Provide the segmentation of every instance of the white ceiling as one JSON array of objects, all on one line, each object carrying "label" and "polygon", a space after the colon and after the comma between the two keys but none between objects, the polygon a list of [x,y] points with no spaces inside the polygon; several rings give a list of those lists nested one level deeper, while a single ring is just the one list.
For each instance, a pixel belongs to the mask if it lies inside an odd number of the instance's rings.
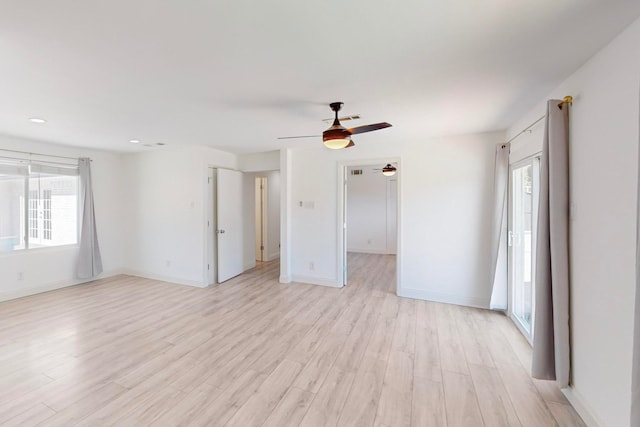
[{"label": "white ceiling", "polygon": [[[388,120],[394,127],[354,138],[360,144],[377,140],[402,140],[505,128],[640,15],[640,0],[406,0],[401,2],[366,0],[308,2],[297,0],[126,0],[92,1],[0,0],[0,133],[72,145],[122,151],[145,149],[127,142],[131,139],[176,145],[207,145],[238,153],[262,151],[316,143],[312,140],[276,141],[277,136],[320,134],[328,125],[321,121],[332,114],[327,105],[330,101],[345,101],[344,114],[362,114],[362,120],[344,123],[353,126]],[[35,116],[49,120],[41,126],[26,120]]]}]

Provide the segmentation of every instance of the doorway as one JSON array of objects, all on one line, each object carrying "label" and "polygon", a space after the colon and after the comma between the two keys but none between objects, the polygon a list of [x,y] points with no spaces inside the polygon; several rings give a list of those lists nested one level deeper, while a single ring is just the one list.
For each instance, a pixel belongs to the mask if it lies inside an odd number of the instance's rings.
[{"label": "doorway", "polygon": [[511,165],[510,172],[508,251],[509,265],[509,289],[510,297],[509,312],[516,325],[531,342],[533,333],[535,298],[535,257],[538,203],[539,195],[539,179],[540,157],[532,157]]},{"label": "doorway", "polygon": [[244,173],[247,180],[247,189],[252,192],[246,199],[246,209],[250,216],[246,219],[251,222],[247,230],[248,238],[245,243],[254,249],[252,257],[254,263],[272,261],[280,257],[280,170],[270,170]]},{"label": "doorway", "polygon": [[264,262],[268,260],[267,252],[269,233],[268,226],[269,222],[268,213],[268,204],[269,204],[267,188],[268,184],[268,178],[265,176],[257,176],[255,179],[254,193],[255,191],[255,243],[256,261],[260,262]]},{"label": "doorway", "polygon": [[382,172],[382,167],[389,162],[398,167],[398,160],[384,160],[364,161],[351,164],[344,164],[339,168],[341,173],[340,182],[342,182],[339,202],[341,217],[339,236],[340,256],[338,261],[341,280],[343,286],[348,285],[349,265],[349,255],[360,254],[375,256],[393,256],[396,267],[396,290],[399,275],[397,264],[399,226],[398,221],[399,202],[398,197],[399,172],[387,177]]}]

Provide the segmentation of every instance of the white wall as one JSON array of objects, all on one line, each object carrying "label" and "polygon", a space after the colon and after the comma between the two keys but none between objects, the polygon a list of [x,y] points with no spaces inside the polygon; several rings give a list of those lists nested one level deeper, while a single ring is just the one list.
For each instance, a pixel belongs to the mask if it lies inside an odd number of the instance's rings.
[{"label": "white wall", "polygon": [[246,172],[277,170],[280,170],[280,151],[269,151],[266,152],[242,154],[237,156],[237,166],[239,170]]},{"label": "white wall", "polygon": [[126,176],[126,183],[123,187],[124,205],[127,213],[124,225],[127,244],[124,249],[125,255],[125,266],[128,273],[178,283],[199,286],[207,286],[205,270],[206,260],[205,210],[208,166],[233,169],[237,168],[236,155],[209,148],[196,147],[160,150],[126,155],[121,172]]},{"label": "white wall", "polygon": [[[121,227],[124,212],[120,200],[121,189],[124,184],[121,174],[113,172],[121,170],[123,160],[121,155],[107,152],[76,147],[70,147],[5,136],[0,136],[0,148],[71,157],[89,157],[93,160],[92,165],[93,188],[95,200],[97,230],[104,270],[103,277],[121,272],[123,267],[122,242],[124,237]],[[76,245],[54,248],[49,248],[0,254],[0,301],[84,282],[76,279],[75,274],[78,247]],[[17,280],[19,271],[23,273],[23,280]],[[0,155],[13,156],[12,154],[0,151]]]},{"label": "white wall", "polygon": [[[365,253],[396,254],[395,241],[390,241],[387,231],[396,233],[396,216],[387,214],[396,210],[396,200],[391,198],[389,184],[396,185],[398,180],[395,176],[387,177],[379,170],[372,170],[376,168],[381,169],[385,164],[351,166],[347,175],[347,245],[348,251]],[[350,171],[355,169],[361,170],[363,174],[351,175]]]},{"label": "white wall", "polygon": [[285,150],[282,155],[291,163],[287,170],[285,180],[291,187],[290,233],[284,230],[289,245],[286,255],[291,257],[290,271],[283,269],[281,281],[293,280],[335,286],[340,283],[338,243],[338,163],[347,161],[400,159],[398,173],[400,215],[399,265],[401,285],[397,292],[403,296],[487,307],[490,294],[489,283],[488,237],[495,145],[504,141],[504,133],[498,132],[408,142],[364,143],[347,150],[331,151],[322,147],[304,150]]},{"label": "white wall", "polygon": [[[574,95],[574,102],[571,113],[571,201],[574,213],[571,224],[571,262],[572,284],[571,296],[572,386],[569,395],[586,420],[605,426],[630,426],[630,419],[634,308],[636,286],[635,253],[637,185],[638,164],[640,57],[640,19],[631,26],[545,98],[561,98],[566,95]],[[544,99],[539,104],[510,128],[508,134],[513,136],[546,111]]]}]

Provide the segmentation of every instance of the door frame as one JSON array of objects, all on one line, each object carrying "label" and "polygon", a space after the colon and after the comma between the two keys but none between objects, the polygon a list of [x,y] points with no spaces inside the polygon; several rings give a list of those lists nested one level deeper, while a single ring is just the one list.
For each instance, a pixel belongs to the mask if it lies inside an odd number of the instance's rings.
[{"label": "door frame", "polygon": [[346,213],[347,206],[346,201],[346,189],[347,169],[351,166],[377,166],[381,167],[388,163],[397,163],[396,180],[397,178],[396,206],[396,296],[401,288],[402,254],[401,228],[402,215],[401,217],[402,197],[402,171],[401,158],[394,156],[381,158],[339,161],[337,169],[337,219],[336,236],[337,240],[336,269],[336,279],[339,287],[344,287],[346,283],[347,268],[346,257],[347,253],[346,238],[348,231],[346,227],[347,218]]},{"label": "door frame", "polygon": [[[264,262],[269,260],[269,253],[268,255],[269,243],[268,226],[269,222],[268,211],[268,176],[255,175],[254,178],[254,211],[255,233],[255,246],[256,254],[260,250],[260,259],[256,256],[256,261]],[[258,182],[260,182],[260,187],[258,187]],[[260,235],[260,239],[258,239],[258,235]],[[259,244],[261,249],[258,249]]]}]

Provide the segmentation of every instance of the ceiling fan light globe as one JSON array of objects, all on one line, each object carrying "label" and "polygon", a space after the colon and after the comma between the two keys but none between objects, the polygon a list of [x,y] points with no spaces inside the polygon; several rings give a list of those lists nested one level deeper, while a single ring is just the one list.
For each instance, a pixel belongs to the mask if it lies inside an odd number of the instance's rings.
[{"label": "ceiling fan light globe", "polygon": [[323,142],[326,147],[332,149],[340,149],[344,148],[350,144],[351,140],[351,136],[348,130],[342,126],[338,123],[323,132]]},{"label": "ceiling fan light globe", "polygon": [[382,168],[382,171],[383,175],[388,176],[393,176],[396,172],[396,167],[390,164],[388,164]]},{"label": "ceiling fan light globe", "polygon": [[337,139],[332,139],[324,140],[323,142],[326,148],[337,150],[338,149],[342,149],[349,145],[351,141],[350,138],[341,138]]}]

